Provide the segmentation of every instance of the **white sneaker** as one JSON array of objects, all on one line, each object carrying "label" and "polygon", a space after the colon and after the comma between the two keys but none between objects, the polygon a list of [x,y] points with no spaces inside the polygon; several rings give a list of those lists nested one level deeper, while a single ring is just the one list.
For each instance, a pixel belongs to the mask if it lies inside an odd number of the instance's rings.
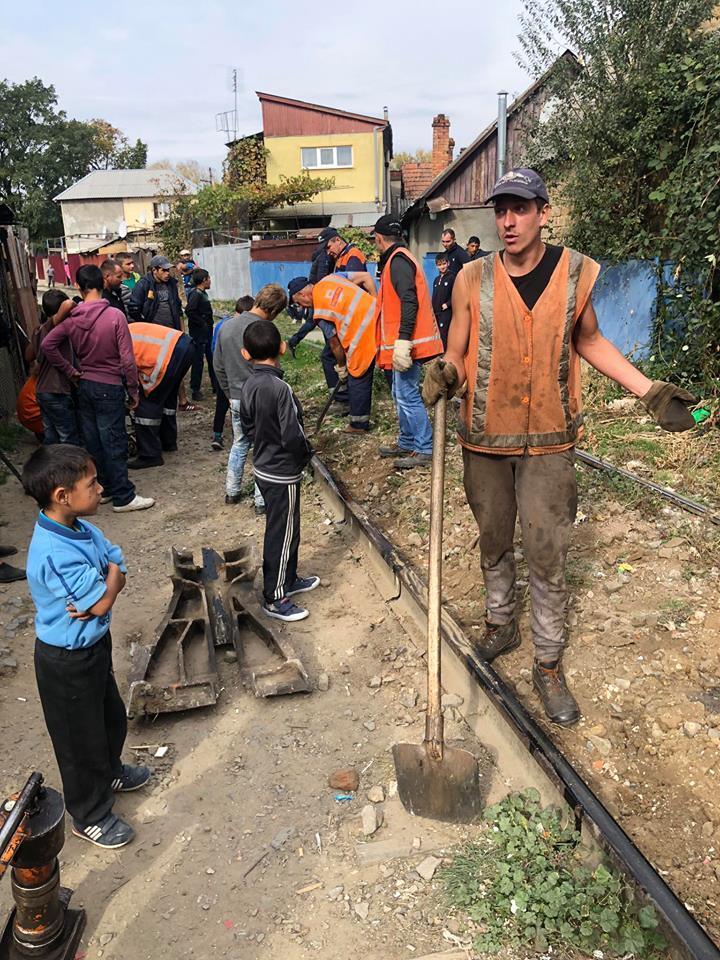
[{"label": "white sneaker", "polygon": [[155,500],[152,498],[142,497],[136,494],[133,500],[127,504],[122,506],[113,506],[113,512],[129,512],[142,510],[150,508],[155,504]]}]

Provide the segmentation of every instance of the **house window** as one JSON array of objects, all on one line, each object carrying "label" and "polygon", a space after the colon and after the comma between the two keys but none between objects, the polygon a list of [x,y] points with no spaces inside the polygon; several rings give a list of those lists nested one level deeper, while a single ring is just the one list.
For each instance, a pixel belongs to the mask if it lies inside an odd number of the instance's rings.
[{"label": "house window", "polygon": [[153,202],[153,212],[154,220],[157,221],[164,220],[168,218],[170,214],[170,202],[168,201]]},{"label": "house window", "polygon": [[352,146],[301,148],[301,164],[303,169],[320,169],[352,167],[353,163]]}]

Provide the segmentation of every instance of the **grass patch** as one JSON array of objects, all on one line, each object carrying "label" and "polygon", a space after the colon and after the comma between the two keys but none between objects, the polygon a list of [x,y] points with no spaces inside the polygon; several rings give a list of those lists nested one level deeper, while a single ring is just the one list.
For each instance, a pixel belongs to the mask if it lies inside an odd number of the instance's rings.
[{"label": "grass patch", "polygon": [[587,866],[589,852],[582,847],[578,831],[563,823],[557,811],[541,807],[539,793],[531,789],[508,797],[485,811],[488,828],[480,842],[465,847],[442,874],[448,901],[465,916],[478,953],[497,953],[505,946],[525,946],[541,952],[569,948],[573,954],[617,956],[629,954],[644,960],[659,960],[666,945],[658,929],[658,919],[652,907],[634,905],[630,888],[613,867],[602,864],[593,868]]}]

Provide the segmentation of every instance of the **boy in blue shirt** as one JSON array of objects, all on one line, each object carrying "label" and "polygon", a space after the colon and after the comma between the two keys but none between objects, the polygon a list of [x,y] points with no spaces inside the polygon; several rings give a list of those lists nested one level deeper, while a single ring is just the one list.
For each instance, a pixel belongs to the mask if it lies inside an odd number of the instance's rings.
[{"label": "boy in blue shirt", "polygon": [[112,813],[115,793],[140,789],[150,778],[149,768],[122,764],[121,755],[127,732],[126,712],[113,675],[110,624],[112,607],[125,585],[126,570],[121,549],[108,541],[97,527],[79,518],[96,514],[104,490],[97,480],[96,466],[85,449],[67,444],[39,447],[23,467],[23,488],[41,507],[28,552],[27,578],[36,610],[35,670],[41,704],[62,779],[66,807],[73,820],[72,833],[108,850],[125,846],[135,835],[131,827]]}]

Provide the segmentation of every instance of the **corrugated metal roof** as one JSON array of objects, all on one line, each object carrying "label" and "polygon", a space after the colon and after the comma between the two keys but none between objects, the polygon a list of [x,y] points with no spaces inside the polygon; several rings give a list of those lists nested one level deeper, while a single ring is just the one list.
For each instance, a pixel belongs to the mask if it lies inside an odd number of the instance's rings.
[{"label": "corrugated metal roof", "polygon": [[348,214],[337,214],[332,216],[329,225],[338,228],[345,226],[349,226],[361,228],[368,227],[373,227],[381,214],[378,214],[377,209],[370,212],[356,212]]},{"label": "corrugated metal roof", "polygon": [[192,182],[170,170],[156,169],[125,169],[123,170],[103,170],[93,171],[55,197],[55,201],[64,201],[90,199],[116,199],[153,197],[177,192],[179,182],[188,193],[195,193],[197,188]]}]

